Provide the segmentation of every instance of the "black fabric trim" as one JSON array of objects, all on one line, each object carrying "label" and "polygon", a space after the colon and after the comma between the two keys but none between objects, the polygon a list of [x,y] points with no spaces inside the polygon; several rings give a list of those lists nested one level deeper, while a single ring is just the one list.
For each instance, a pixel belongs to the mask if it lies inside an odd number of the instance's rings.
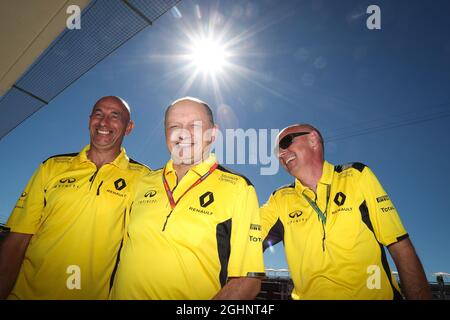
[{"label": "black fabric trim", "polygon": [[242,178],[246,181],[247,185],[252,186],[254,186],[253,185],[249,179],[243,175],[239,173],[233,171],[229,169],[222,166],[223,165],[218,165],[217,169],[218,169],[224,172],[236,175]]},{"label": "black fabric trim", "polygon": [[273,196],[276,192],[286,188],[295,188],[295,182],[292,182],[294,183],[284,185],[276,189],[276,190],[272,192],[272,194]]},{"label": "black fabric trim", "polygon": [[383,267],[384,270],[386,274],[390,284],[393,292],[393,299],[396,300],[403,300],[403,298],[400,292],[394,286],[392,281],[390,268],[388,262],[384,248],[384,246],[380,243],[376,237],[373,226],[370,219],[368,208],[366,204],[366,200],[360,205],[359,209],[361,214],[362,220],[373,234],[375,238],[379,245],[381,253],[381,260]]},{"label": "black fabric trim", "polygon": [[399,237],[397,237],[397,242],[398,242],[407,238],[409,238],[409,234],[407,232],[406,234]]},{"label": "black fabric trim", "polygon": [[284,241],[284,227],[280,219],[277,220],[277,221],[272,227],[263,242],[263,251],[264,251],[270,246],[269,241],[272,246],[282,241]]},{"label": "black fabric trim", "polygon": [[357,162],[356,162],[352,164],[352,168],[356,169],[361,172],[363,171],[363,170],[366,166],[365,164]]},{"label": "black fabric trim", "polygon": [[342,165],[335,165],[334,170],[336,171],[334,172],[340,173],[345,170],[351,168],[353,168],[359,171],[361,173],[366,166],[365,164],[357,162],[353,162],[355,163],[350,163]]},{"label": "black fabric trim", "polygon": [[62,154],[54,155],[48,158],[44,161],[42,162],[43,164],[50,159],[58,157],[74,157],[78,155],[80,153],[69,153],[65,154]]},{"label": "black fabric trim", "polygon": [[151,170],[148,166],[135,160],[131,158],[129,158],[129,163],[134,164],[140,165],[149,169],[150,170]]},{"label": "black fabric trim", "polygon": [[[123,238],[122,238],[116,258],[115,266],[111,275],[110,282],[110,292],[114,283],[115,276],[117,271],[120,260],[120,258],[121,250],[123,246]],[[126,220],[127,216],[126,213],[127,209],[125,207],[124,209],[124,214],[123,223],[125,227],[126,225]],[[131,202],[130,209],[130,213],[134,203],[135,202]],[[127,233],[128,236],[128,231],[126,231]]]},{"label": "black fabric trim", "polygon": [[120,260],[120,255],[123,244],[123,239],[122,239],[117,255],[115,264],[110,280],[110,291],[113,285],[114,281],[114,280],[118,267]]},{"label": "black fabric trim", "polygon": [[228,277],[228,263],[230,255],[231,249],[231,242],[230,244],[231,236],[232,221],[233,220],[229,219],[219,224],[216,227],[216,233],[217,247],[219,259],[221,268],[219,275],[219,279],[222,287],[225,285]]}]

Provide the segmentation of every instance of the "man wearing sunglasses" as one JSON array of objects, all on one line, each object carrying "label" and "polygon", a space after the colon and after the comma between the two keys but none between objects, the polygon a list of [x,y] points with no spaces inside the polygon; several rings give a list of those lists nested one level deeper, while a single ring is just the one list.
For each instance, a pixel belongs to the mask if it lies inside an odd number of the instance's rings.
[{"label": "man wearing sunglasses", "polygon": [[280,162],[287,172],[295,178],[295,183],[281,187],[273,192],[266,204],[261,209],[261,219],[264,244],[264,249],[283,240],[289,268],[294,284],[292,299],[403,299],[399,287],[389,268],[384,248],[387,247],[395,263],[400,277],[403,296],[409,299],[430,299],[431,293],[421,263],[393,204],[374,174],[368,167],[360,163],[352,163],[345,165],[332,165],[324,159],[324,144],[320,132],[309,124],[296,124],[283,129],[278,136],[276,152]]}]

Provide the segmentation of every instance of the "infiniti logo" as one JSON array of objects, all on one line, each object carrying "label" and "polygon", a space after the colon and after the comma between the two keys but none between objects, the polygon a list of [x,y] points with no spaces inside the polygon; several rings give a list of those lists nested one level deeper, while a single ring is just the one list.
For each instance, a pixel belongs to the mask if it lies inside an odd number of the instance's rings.
[{"label": "infiniti logo", "polygon": [[303,213],[301,210],[298,210],[294,211],[290,213],[289,212],[289,217],[292,218],[296,218],[300,217]]},{"label": "infiniti logo", "polygon": [[145,197],[150,197],[150,198],[156,195],[157,192],[155,190],[151,190],[147,192],[146,192],[144,196]]}]

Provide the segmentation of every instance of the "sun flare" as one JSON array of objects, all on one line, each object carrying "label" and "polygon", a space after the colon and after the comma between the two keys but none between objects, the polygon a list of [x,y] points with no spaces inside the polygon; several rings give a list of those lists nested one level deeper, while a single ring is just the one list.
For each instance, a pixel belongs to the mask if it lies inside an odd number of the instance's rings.
[{"label": "sun flare", "polygon": [[200,39],[192,43],[192,49],[191,53],[189,57],[197,71],[214,76],[222,72],[227,61],[228,54],[223,45],[218,42],[211,39]]}]

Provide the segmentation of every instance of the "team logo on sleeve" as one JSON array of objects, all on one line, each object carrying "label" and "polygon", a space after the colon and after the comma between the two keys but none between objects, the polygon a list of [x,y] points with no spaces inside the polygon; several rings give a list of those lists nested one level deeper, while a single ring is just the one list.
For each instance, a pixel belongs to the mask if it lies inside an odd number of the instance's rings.
[{"label": "team logo on sleeve", "polygon": [[378,203],[386,201],[389,201],[390,200],[389,196],[386,195],[376,198],[377,202]]}]

